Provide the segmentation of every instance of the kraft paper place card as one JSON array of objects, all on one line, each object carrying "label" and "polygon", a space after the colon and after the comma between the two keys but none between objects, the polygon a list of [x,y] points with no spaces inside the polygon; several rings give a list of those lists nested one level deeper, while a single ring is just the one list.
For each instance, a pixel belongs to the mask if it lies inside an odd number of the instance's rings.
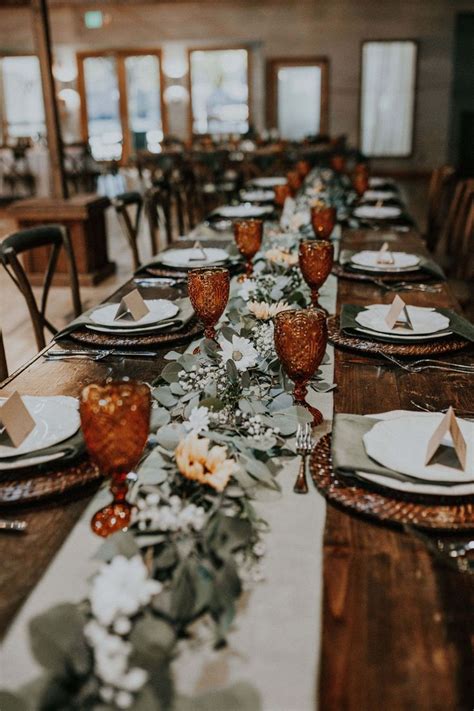
[{"label": "kraft paper place card", "polygon": [[192,256],[190,257],[190,261],[200,261],[207,260],[207,255],[202,246],[200,242],[201,241],[196,240],[193,246],[193,249],[199,250],[201,254],[200,256]]},{"label": "kraft paper place card", "polygon": [[114,320],[124,319],[122,318],[138,321],[149,313],[149,309],[142,297],[139,291],[136,288],[125,296],[120,303],[117,311]]},{"label": "kraft paper place card", "polygon": [[385,318],[386,323],[392,330],[395,326],[413,330],[413,326],[408,311],[407,306],[403,299],[398,295],[396,295]]},{"label": "kraft paper place card", "polygon": [[388,264],[393,265],[395,262],[392,252],[390,251],[388,242],[384,242],[382,246],[379,251],[377,258],[377,264]]},{"label": "kraft paper place card", "polygon": [[[459,464],[464,471],[466,467],[467,457],[467,448],[466,443],[456,418],[453,408],[450,406],[447,412],[434,432],[428,443],[425,465],[429,464],[433,458],[438,452],[442,446],[451,448],[456,455]],[[452,446],[446,442],[445,438],[447,434],[451,434]]]},{"label": "kraft paper place card", "polygon": [[15,391],[0,408],[0,426],[8,436],[14,446],[18,448],[37,425],[24,403],[19,393]]}]

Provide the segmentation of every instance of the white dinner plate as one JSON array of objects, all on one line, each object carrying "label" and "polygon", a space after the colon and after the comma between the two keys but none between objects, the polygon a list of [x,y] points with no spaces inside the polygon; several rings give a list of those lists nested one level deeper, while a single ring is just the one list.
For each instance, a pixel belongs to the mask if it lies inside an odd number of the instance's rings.
[{"label": "white dinner plate", "polygon": [[385,201],[391,199],[398,199],[398,196],[396,192],[390,191],[371,190],[367,190],[363,195],[363,201],[375,201],[380,200]]},{"label": "white dinner plate", "polygon": [[95,324],[121,330],[128,330],[143,326],[153,325],[170,318],[177,314],[179,307],[171,301],[163,299],[157,299],[144,301],[149,310],[147,314],[140,319],[136,320],[128,320],[124,318],[115,321],[115,316],[117,312],[119,304],[115,303],[107,304],[99,308],[92,313],[90,318]]},{"label": "white dinner plate", "polygon": [[240,193],[240,197],[243,201],[252,202],[265,202],[273,200],[275,196],[273,190],[258,189],[253,190],[242,190]]},{"label": "white dinner plate", "polygon": [[[403,335],[402,337],[404,342],[409,341],[417,342],[424,341],[430,341],[446,337],[452,335],[452,331],[448,329],[448,330],[438,332],[434,334],[422,335]],[[371,338],[375,338],[377,335],[381,336],[385,339],[400,343],[400,333],[380,333],[361,327],[359,327],[355,330]]]},{"label": "white dinner plate", "polygon": [[413,329],[409,329],[398,326],[392,328],[388,326],[385,320],[391,305],[382,305],[381,304],[368,306],[365,310],[358,313],[355,319],[360,326],[380,334],[386,334],[402,336],[409,336],[433,334],[449,329],[450,322],[447,317],[430,308],[413,306],[407,306],[407,310],[413,327]]},{"label": "white dinner plate", "polygon": [[474,483],[468,484],[458,484],[450,486],[431,484],[426,484],[419,482],[401,481],[392,477],[370,473],[357,471],[356,473],[359,477],[368,481],[391,489],[408,493],[412,493],[428,495],[455,496],[464,496],[474,494]]},{"label": "white dinner plate", "polygon": [[392,179],[382,177],[374,176],[373,176],[369,178],[369,186],[375,188],[379,187],[382,185],[394,185],[394,183]]},{"label": "white dinner plate", "polygon": [[273,212],[273,206],[258,206],[250,204],[241,204],[239,205],[225,205],[215,210],[214,214],[222,216],[222,217],[231,219],[238,218],[257,218]]},{"label": "white dinner plate", "polygon": [[392,251],[389,253],[393,260],[393,263],[377,263],[380,256],[380,251],[374,250],[363,250],[354,254],[351,258],[351,264],[360,267],[373,270],[384,271],[406,271],[410,269],[416,269],[419,267],[420,259],[417,255],[409,254],[404,252]]},{"label": "white dinner plate", "polygon": [[268,177],[263,177],[255,178],[250,181],[252,185],[261,188],[272,188],[278,185],[282,185],[287,183],[287,178],[282,176],[272,176]]},{"label": "white dinner plate", "polygon": [[425,417],[418,417],[414,415],[408,415],[376,423],[372,429],[364,435],[363,439],[366,451],[369,456],[383,466],[406,475],[434,482],[451,481],[459,484],[472,482],[474,475],[474,423],[458,418],[458,423],[466,443],[466,470],[462,470],[439,463],[425,465],[426,452],[429,441],[445,414],[439,413],[427,413]]},{"label": "white dinner plate", "polygon": [[[226,250],[219,248],[210,248],[204,247],[202,250],[197,248],[173,249],[167,251],[160,255],[160,263],[167,266],[192,268],[197,267],[221,264],[228,260],[229,255]],[[206,254],[206,259],[203,258],[202,252]]]},{"label": "white dinner plate", "polygon": [[400,216],[402,212],[400,208],[393,206],[377,206],[361,205],[356,208],[353,213],[355,217],[370,219],[392,219]]},{"label": "white dinner plate", "polygon": [[60,459],[64,456],[64,452],[57,452],[53,454],[41,455],[23,458],[18,461],[13,461],[10,459],[0,460],[0,472],[5,471],[9,471],[17,469],[22,469],[28,467],[36,466],[56,460]]},{"label": "white dinner plate", "polygon": [[[0,459],[6,459],[38,451],[57,444],[67,439],[76,433],[79,428],[80,420],[78,409],[78,403],[76,399],[68,396],[30,396],[26,395],[21,398],[35,422],[36,426],[19,447],[15,447],[11,444],[0,444]],[[3,405],[4,398],[0,402]]]},{"label": "white dinner plate", "polygon": [[86,328],[92,331],[120,336],[123,335],[137,335],[151,333],[169,328],[168,322],[161,322],[150,325],[141,327],[137,327],[125,329],[89,324],[86,324]]}]

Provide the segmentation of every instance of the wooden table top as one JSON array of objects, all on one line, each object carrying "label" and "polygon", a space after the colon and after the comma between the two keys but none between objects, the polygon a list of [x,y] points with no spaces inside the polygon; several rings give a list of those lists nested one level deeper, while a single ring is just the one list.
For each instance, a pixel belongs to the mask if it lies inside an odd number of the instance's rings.
[{"label": "wooden table top", "polygon": [[[432,558],[422,543],[402,532],[354,517],[328,504],[324,543],[324,586],[322,652],[319,689],[320,709],[379,709],[382,705],[389,709],[472,709],[472,653],[470,638],[474,630],[473,579],[448,568]],[[360,356],[360,364],[348,363],[355,355],[336,349],[335,368],[335,411],[366,414],[397,408],[414,409],[411,400],[441,408],[451,404],[461,409],[471,409],[474,401],[474,378],[466,374],[436,371],[412,374],[393,367],[381,367],[377,359]],[[22,538],[4,535],[0,538],[0,632],[2,636],[80,516],[91,497],[22,510],[15,507],[14,516],[28,520],[28,535]],[[3,388],[30,394],[64,394],[77,396],[85,385],[109,375],[134,377],[149,381],[159,376],[163,363],[161,356],[155,360],[132,358],[102,362],[80,361],[47,362],[39,355],[10,378]],[[394,296],[369,283],[339,279],[337,311],[346,302],[365,304],[391,301]],[[402,295],[409,304],[457,307],[446,286],[438,293],[407,292]],[[375,231],[345,231],[343,247],[359,248],[382,242]],[[397,239],[406,251],[425,252],[418,234],[401,232]],[[472,349],[451,357],[457,362],[473,362]],[[149,291],[151,297],[170,296],[170,289],[152,287]],[[115,302],[131,285],[127,284],[112,296]]]}]

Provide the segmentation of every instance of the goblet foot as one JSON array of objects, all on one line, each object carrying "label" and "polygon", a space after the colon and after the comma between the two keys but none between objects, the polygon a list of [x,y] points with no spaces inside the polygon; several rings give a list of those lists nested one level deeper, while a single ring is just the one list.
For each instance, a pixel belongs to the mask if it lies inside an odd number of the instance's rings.
[{"label": "goblet foot", "polygon": [[132,505],[125,501],[113,502],[109,505],[104,507],[94,514],[91,523],[91,528],[94,533],[102,537],[107,537],[112,534],[128,528],[131,519],[132,509]]},{"label": "goblet foot", "polygon": [[205,338],[212,339],[210,340],[215,340],[216,335],[216,331],[214,327],[215,326],[209,326],[205,328],[204,332]]}]

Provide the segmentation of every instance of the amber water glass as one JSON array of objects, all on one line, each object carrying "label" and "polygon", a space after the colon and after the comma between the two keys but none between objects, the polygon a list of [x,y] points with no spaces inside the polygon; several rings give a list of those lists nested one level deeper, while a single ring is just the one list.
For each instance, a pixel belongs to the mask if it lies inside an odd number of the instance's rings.
[{"label": "amber water glass", "polygon": [[292,170],[287,173],[287,182],[289,187],[292,194],[295,195],[300,188],[302,184],[302,178],[297,170]]},{"label": "amber water glass", "polygon": [[234,221],[234,238],[239,251],[246,259],[246,274],[249,279],[253,272],[253,265],[252,260],[259,250],[261,246],[263,234],[263,221],[258,219]]},{"label": "amber water glass", "polygon": [[292,195],[292,192],[287,182],[286,184],[282,184],[274,186],[275,200],[275,204],[280,207],[283,207],[286,199]]},{"label": "amber water glass", "polygon": [[299,160],[296,164],[295,168],[299,175],[301,179],[303,179],[308,175],[311,170],[311,164],[306,160]]},{"label": "amber water glass", "polygon": [[326,205],[316,205],[311,208],[311,222],[316,238],[321,239],[329,239],[336,224],[337,216],[336,208]]},{"label": "amber water glass", "polygon": [[303,406],[312,414],[314,426],[320,424],[323,419],[321,412],[306,402],[307,386],[308,381],[313,377],[323,358],[327,343],[327,328],[325,315],[319,310],[311,308],[303,310],[291,310],[278,313],[274,320],[274,339],[276,352],[286,373],[294,383],[294,403]]},{"label": "amber water glass", "polygon": [[204,267],[195,269],[188,271],[188,291],[191,303],[195,312],[205,326],[205,334],[206,338],[214,339],[216,335],[215,326],[222,315],[228,302],[230,281],[229,270],[223,267]]},{"label": "amber water glass", "polygon": [[332,243],[327,240],[320,240],[308,239],[300,241],[299,250],[299,264],[303,277],[311,290],[311,300],[313,307],[319,309],[327,315],[329,314],[319,303],[319,291],[327,279],[332,270],[334,257],[334,248]]},{"label": "amber water glass", "polygon": [[354,189],[359,197],[362,197],[367,190],[369,186],[369,178],[368,174],[365,170],[361,170],[354,173],[352,177],[352,184]]},{"label": "amber water glass", "polygon": [[346,160],[344,156],[339,154],[336,154],[331,157],[330,162],[330,166],[335,172],[342,173],[345,171],[346,165]]},{"label": "amber water glass", "polygon": [[113,502],[100,510],[92,517],[91,528],[96,534],[105,537],[128,527],[131,518],[132,506],[126,499],[128,490],[127,475],[138,463],[145,447],[149,432],[151,399],[149,386],[131,381],[105,383],[104,385],[94,384],[86,386],[82,392],[80,402],[81,427],[88,452],[103,474],[111,479],[110,489],[113,496]]}]

